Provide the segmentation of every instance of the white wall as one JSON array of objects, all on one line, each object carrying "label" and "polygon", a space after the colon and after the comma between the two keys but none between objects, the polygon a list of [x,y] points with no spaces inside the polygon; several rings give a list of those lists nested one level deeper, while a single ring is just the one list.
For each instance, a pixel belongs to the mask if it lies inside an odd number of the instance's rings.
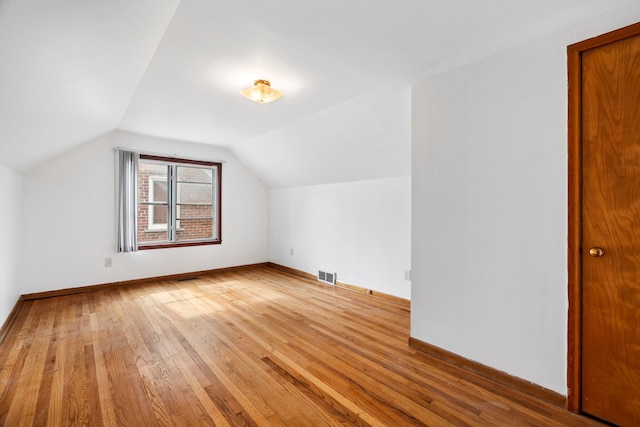
[{"label": "white wall", "polygon": [[344,183],[270,190],[269,261],[317,275],[319,269],[336,272],[338,281],[409,299],[410,295],[410,282],[404,280],[404,271],[410,269],[411,227],[411,187],[410,176]]},{"label": "white wall", "polygon": [[270,187],[296,187],[394,177],[410,175],[411,159],[411,126],[410,122],[411,89],[407,80],[379,86],[360,96],[233,146],[230,150]]},{"label": "white wall", "polygon": [[21,245],[20,237],[21,209],[21,193],[22,177],[3,165],[0,165],[0,193],[3,199],[2,206],[0,210],[0,223],[3,227],[2,238],[0,238],[0,326],[4,323],[21,293],[19,286],[18,269],[18,263]]},{"label": "white wall", "polygon": [[566,393],[567,313],[567,123],[566,45],[631,23],[640,13],[637,5],[557,34],[549,35],[457,69],[445,72],[415,83],[412,92],[412,264],[413,268],[411,336],[562,393]]},{"label": "white wall", "polygon": [[[207,145],[149,137],[123,132],[114,132],[76,148],[31,170],[23,178],[23,255],[21,265],[21,294],[201,270],[263,262],[267,261],[268,205],[268,189],[226,150]],[[205,246],[149,250],[123,254],[115,254],[115,155],[113,150],[116,146],[162,154],[226,161],[223,166],[222,189],[222,244]],[[103,261],[107,257],[113,258],[113,267],[106,268]]]}]

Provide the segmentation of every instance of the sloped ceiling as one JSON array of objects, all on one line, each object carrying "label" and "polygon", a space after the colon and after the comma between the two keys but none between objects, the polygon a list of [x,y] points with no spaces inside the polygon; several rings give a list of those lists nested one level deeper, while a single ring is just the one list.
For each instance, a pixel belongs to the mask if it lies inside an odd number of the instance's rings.
[{"label": "sloped ceiling", "polygon": [[0,0],[0,163],[17,171],[21,171],[65,150],[110,131],[117,127],[129,104],[178,5],[178,0],[55,0]]},{"label": "sloped ceiling", "polygon": [[[50,157],[114,129],[229,147],[270,186],[304,185],[410,174],[410,118],[393,112],[408,111],[410,100],[407,78],[491,49],[621,7],[634,0],[375,0],[273,1],[233,0],[0,0],[0,163],[21,173]],[[286,93],[282,101],[260,106],[239,96],[238,91],[261,77]],[[333,169],[313,168],[313,164],[331,164]],[[293,155],[299,166],[291,167]]]}]

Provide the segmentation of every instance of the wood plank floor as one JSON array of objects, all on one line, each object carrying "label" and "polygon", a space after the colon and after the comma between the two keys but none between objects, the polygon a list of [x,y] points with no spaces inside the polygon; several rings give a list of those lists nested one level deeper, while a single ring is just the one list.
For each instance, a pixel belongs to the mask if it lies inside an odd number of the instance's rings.
[{"label": "wood plank floor", "polygon": [[268,268],[260,268],[215,274],[184,282],[170,281],[25,302],[0,349],[0,425],[177,426],[323,426],[346,425],[369,426],[453,425],[458,426],[595,426],[601,424],[466,373],[408,347],[409,307],[358,292],[321,285]]}]

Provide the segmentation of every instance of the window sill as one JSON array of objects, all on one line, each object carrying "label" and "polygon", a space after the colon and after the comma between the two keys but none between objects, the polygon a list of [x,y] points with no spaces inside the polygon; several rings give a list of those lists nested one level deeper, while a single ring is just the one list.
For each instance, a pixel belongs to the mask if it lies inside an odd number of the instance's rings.
[{"label": "window sill", "polygon": [[204,241],[189,241],[173,243],[165,243],[151,244],[139,245],[138,250],[164,249],[165,248],[187,247],[192,246],[217,245],[223,242],[220,240],[208,240]]}]

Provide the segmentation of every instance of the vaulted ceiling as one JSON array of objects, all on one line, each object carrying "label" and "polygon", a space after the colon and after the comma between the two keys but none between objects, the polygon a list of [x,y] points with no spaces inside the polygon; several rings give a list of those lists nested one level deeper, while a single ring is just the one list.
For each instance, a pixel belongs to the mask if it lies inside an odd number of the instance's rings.
[{"label": "vaulted ceiling", "polygon": [[[299,185],[410,174],[410,80],[417,76],[490,53],[527,38],[621,7],[633,0],[330,0],[319,1],[275,0],[267,2],[245,0],[0,0],[0,163],[21,173],[55,155],[115,129],[228,147],[271,186]],[[259,105],[242,98],[237,92],[259,78],[268,79],[286,95],[274,104]],[[348,163],[336,163],[336,158],[346,158]],[[293,156],[299,165],[291,166]]]}]

